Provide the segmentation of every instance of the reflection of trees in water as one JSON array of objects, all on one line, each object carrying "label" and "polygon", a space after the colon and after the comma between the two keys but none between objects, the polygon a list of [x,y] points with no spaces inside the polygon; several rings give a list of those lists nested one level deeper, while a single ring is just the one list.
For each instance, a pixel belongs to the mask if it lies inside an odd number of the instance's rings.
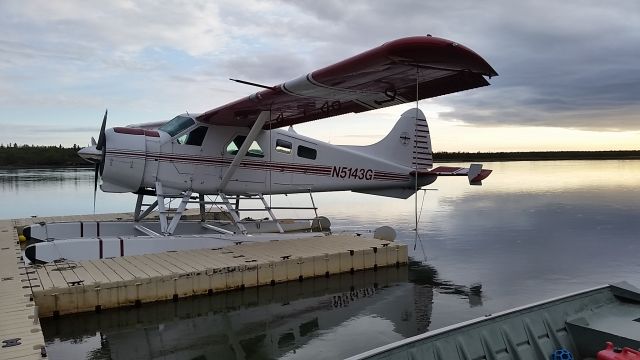
[{"label": "reflection of trees in water", "polygon": [[83,168],[64,168],[60,169],[8,169],[0,170],[0,189],[5,190],[15,190],[21,188],[34,188],[39,187],[43,184],[67,184],[72,183],[76,184],[89,182],[93,181],[93,174],[91,169]]},{"label": "reflection of trees in water", "polygon": [[433,292],[434,290],[442,294],[448,294],[457,296],[468,300],[470,307],[482,306],[482,285],[479,283],[475,283],[468,286],[455,284],[451,281],[441,279],[436,268],[428,264],[418,261],[410,260],[408,265],[409,271],[409,281],[415,284],[414,296],[417,332],[422,333],[428,331],[430,326],[433,301]]}]

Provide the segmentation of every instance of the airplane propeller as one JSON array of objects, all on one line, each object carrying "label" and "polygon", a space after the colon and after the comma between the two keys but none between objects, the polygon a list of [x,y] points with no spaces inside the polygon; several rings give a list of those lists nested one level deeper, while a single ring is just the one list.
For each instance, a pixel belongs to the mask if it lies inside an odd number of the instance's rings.
[{"label": "airplane propeller", "polygon": [[[106,142],[105,131],[108,112],[108,109],[105,109],[105,112],[101,126],[99,134],[98,141],[95,146],[96,150],[101,151],[101,156],[99,161],[95,163],[94,178],[94,183],[93,204],[94,212],[95,214],[96,197],[97,193],[98,181],[99,176],[102,174],[104,167],[105,143]],[[92,136],[92,143],[95,143],[95,138],[94,140]]]},{"label": "airplane propeller", "polygon": [[103,174],[106,149],[106,138],[105,134],[108,111],[106,109],[102,122],[97,143],[92,136],[90,146],[82,149],[77,153],[86,160],[95,164],[94,179],[94,213],[95,211],[96,198],[99,176]]},{"label": "airplane propeller", "polygon": [[105,112],[101,126],[101,127],[98,140],[96,147],[97,150],[102,150],[105,144],[105,134],[106,122],[108,113],[108,109],[106,109]]}]

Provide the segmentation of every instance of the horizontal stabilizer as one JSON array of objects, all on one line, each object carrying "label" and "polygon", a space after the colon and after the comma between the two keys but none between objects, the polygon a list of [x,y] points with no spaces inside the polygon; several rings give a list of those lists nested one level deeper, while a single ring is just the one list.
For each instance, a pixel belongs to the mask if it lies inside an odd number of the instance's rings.
[{"label": "horizontal stabilizer", "polygon": [[[482,169],[482,164],[471,164],[469,168],[456,167],[442,166],[437,167],[428,171],[418,171],[418,176],[467,176],[471,185],[482,185],[481,181],[487,178],[491,174],[492,170],[486,169]],[[415,171],[410,174],[413,176],[415,175]]]}]

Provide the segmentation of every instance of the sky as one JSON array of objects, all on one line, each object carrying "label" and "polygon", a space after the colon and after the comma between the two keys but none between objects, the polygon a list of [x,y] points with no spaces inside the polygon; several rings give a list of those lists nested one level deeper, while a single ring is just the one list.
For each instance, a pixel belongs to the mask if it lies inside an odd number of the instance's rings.
[{"label": "sky", "polygon": [[[377,1],[354,0],[296,1],[159,1],[5,0],[0,2],[0,113],[0,143],[86,145],[92,135],[96,138],[105,108],[109,108],[109,126],[167,120],[183,112],[203,112],[256,92],[255,88],[227,80],[232,77],[274,86],[400,37],[430,34],[456,41],[476,51],[500,74],[486,87],[419,101],[430,125],[434,151],[499,151],[640,149],[640,2],[635,0],[601,1],[541,1],[411,0]],[[416,105],[407,104],[360,114],[352,114],[295,126],[299,133],[336,144],[366,144],[376,142],[390,130],[403,111]]]}]

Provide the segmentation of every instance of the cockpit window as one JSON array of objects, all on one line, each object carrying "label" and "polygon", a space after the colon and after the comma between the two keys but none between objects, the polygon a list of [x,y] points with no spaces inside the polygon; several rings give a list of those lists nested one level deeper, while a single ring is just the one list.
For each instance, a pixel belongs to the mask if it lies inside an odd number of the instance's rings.
[{"label": "cockpit window", "polygon": [[[235,155],[237,154],[244,141],[246,138],[246,136],[238,135],[227,145],[226,150],[228,154]],[[246,156],[255,157],[264,157],[264,152],[256,141],[253,141],[246,154]]]},{"label": "cockpit window", "polygon": [[196,123],[195,121],[189,117],[183,115],[179,115],[170,121],[159,128],[159,130],[163,131],[167,133],[172,137],[178,134],[189,127]]}]

